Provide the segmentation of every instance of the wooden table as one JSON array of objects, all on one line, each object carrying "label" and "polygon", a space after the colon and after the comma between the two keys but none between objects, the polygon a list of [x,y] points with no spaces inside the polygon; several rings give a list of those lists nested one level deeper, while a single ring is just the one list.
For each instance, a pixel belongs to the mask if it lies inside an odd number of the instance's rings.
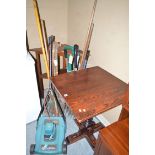
[{"label": "wooden table", "polygon": [[67,105],[73,114],[75,118],[75,121],[79,127],[80,131],[76,133],[67,137],[68,143],[70,144],[84,137],[88,140],[89,144],[94,148],[96,143],[96,139],[94,138],[93,133],[99,130],[104,127],[101,123],[95,124],[92,120],[92,118],[99,114],[104,112],[117,106],[123,103],[123,99],[125,91],[127,87],[127,84],[122,81],[114,76],[103,69],[99,67],[93,67],[87,69],[69,73],[63,74],[52,78],[52,83],[56,90],[62,98],[64,98]]},{"label": "wooden table", "polygon": [[129,118],[127,118],[125,119],[117,122],[103,129],[99,132],[99,136],[97,142],[97,144],[95,148],[94,155],[128,155],[129,153]]}]

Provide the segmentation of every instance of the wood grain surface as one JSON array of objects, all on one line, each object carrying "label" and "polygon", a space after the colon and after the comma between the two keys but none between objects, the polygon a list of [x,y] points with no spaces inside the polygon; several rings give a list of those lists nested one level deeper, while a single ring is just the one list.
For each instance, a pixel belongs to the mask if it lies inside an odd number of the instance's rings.
[{"label": "wood grain surface", "polygon": [[[82,70],[76,72],[66,73],[52,78],[52,82],[55,87],[62,97],[64,97],[67,103],[78,122],[82,122],[99,114],[117,106],[123,103],[123,101],[124,93],[127,87],[127,84],[122,81],[103,69],[99,67],[94,67]],[[68,96],[66,97],[63,96]]]},{"label": "wood grain surface", "polygon": [[123,120],[115,123],[107,127],[100,130],[99,135],[95,149],[95,151],[94,155],[128,155],[129,153],[129,118],[127,118]]},{"label": "wood grain surface", "polygon": [[123,101],[122,108],[119,118],[119,120],[125,119],[125,118],[129,117],[129,85],[128,85],[124,95]]}]

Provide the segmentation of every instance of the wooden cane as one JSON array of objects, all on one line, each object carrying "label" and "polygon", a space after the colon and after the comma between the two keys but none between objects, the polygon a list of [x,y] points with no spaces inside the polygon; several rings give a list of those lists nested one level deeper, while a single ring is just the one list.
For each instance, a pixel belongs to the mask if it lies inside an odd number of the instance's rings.
[{"label": "wooden cane", "polygon": [[97,2],[97,0],[95,0],[94,3],[94,4],[91,16],[90,23],[89,25],[87,34],[86,39],[84,46],[83,53],[81,57],[80,61],[79,65],[80,63],[80,68],[78,69],[83,69],[84,67],[84,63],[85,59],[89,46],[89,45],[91,38],[94,25],[93,21],[95,13]]},{"label": "wooden cane", "polygon": [[[43,37],[45,48],[46,55],[47,57],[47,61],[49,62],[49,51],[48,47],[47,34],[45,22],[46,21],[41,19],[41,23],[42,29]],[[48,63],[48,64],[49,64],[50,63]]]},{"label": "wooden cane", "polygon": [[47,74],[47,78],[50,79],[49,68],[46,55],[45,46],[43,38],[42,27],[41,26],[40,17],[37,1],[35,0],[33,0],[34,11],[36,19],[37,27],[38,27],[38,31],[40,39],[42,49],[44,61]]}]

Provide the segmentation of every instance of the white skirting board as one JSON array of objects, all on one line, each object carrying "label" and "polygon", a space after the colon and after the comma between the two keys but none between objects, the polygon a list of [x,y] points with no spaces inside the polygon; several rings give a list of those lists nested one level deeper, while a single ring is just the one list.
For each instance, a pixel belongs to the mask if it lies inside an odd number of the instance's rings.
[{"label": "white skirting board", "polygon": [[116,107],[105,112],[101,114],[96,116],[96,117],[105,127],[108,126],[113,123],[117,121],[118,121],[122,108],[122,105],[120,105]]},{"label": "white skirting board", "polygon": [[97,115],[96,118],[106,127],[110,125],[110,122],[102,115],[104,114],[99,114],[101,115]]}]

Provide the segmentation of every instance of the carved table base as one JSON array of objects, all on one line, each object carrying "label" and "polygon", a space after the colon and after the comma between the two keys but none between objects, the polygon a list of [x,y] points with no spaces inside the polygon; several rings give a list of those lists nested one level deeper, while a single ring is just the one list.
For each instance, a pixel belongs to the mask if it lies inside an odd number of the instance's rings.
[{"label": "carved table base", "polygon": [[79,140],[83,138],[87,138],[86,139],[92,148],[94,150],[96,142],[96,139],[94,135],[93,134],[103,128],[104,128],[104,125],[103,124],[99,122],[100,123],[96,123],[91,119],[87,120],[86,122],[80,123],[79,123],[75,120],[76,123],[79,128],[79,131],[71,135],[70,135],[67,137],[66,138],[67,145],[74,143]]}]

